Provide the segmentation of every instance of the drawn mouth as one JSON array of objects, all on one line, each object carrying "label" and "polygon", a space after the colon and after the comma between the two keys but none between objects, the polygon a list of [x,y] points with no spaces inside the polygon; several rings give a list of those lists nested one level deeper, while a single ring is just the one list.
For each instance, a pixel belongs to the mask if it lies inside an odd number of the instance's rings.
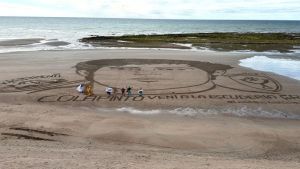
[{"label": "drawn mouth", "polygon": [[161,78],[131,78],[131,80],[135,80],[141,82],[155,82],[164,81],[171,80],[173,79]]}]

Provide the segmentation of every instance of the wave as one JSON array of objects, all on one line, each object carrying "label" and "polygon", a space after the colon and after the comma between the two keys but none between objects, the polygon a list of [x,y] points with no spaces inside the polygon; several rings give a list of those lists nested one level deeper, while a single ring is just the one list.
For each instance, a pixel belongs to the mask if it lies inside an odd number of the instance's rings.
[{"label": "wave", "polygon": [[122,112],[126,112],[132,114],[141,114],[148,115],[159,114],[163,112],[160,110],[140,110],[130,107],[123,107],[118,109],[117,110],[117,111]]},{"label": "wave", "polygon": [[261,108],[257,108],[255,109],[244,106],[244,107],[239,108],[235,108],[213,109],[201,109],[185,107],[173,109],[174,110],[164,110],[160,109],[150,110],[141,110],[131,107],[126,107],[118,108],[117,111],[120,112],[133,114],[138,115],[148,115],[167,114],[176,115],[180,116],[189,117],[194,117],[211,116],[224,115],[242,117],[246,117],[267,118],[288,119],[295,119],[300,120],[300,115],[297,115],[284,112],[277,110],[268,111]]},{"label": "wave", "polygon": [[[0,53],[20,52],[23,51],[34,51],[53,50],[65,50],[84,49],[94,49],[96,48],[91,45],[90,45],[78,42],[74,42],[64,41],[56,39],[42,39],[36,42],[32,43],[29,42],[33,40],[33,38],[30,38],[26,39],[1,39],[0,42],[5,45],[0,45]],[[11,41],[14,41],[15,44],[12,44],[6,45],[4,44]],[[25,44],[18,44],[18,41],[21,41]],[[26,44],[26,42],[27,41],[30,43]]]}]

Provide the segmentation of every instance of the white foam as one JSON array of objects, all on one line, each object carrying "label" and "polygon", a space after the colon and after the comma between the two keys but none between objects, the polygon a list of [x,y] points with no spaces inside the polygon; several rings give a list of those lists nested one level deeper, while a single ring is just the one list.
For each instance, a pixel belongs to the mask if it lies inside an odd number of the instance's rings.
[{"label": "white foam", "polygon": [[299,117],[282,112],[277,110],[269,111],[264,110],[260,107],[255,109],[244,106],[244,107],[238,108],[234,108],[214,109],[203,109],[183,108],[179,108],[172,110],[168,111],[172,114],[174,114],[184,116],[193,116],[191,117],[197,116],[226,115],[232,115],[240,117],[254,117],[273,118],[283,118],[300,119],[300,117]]},{"label": "white foam", "polygon": [[178,108],[171,110],[141,110],[130,107],[125,107],[117,109],[118,112],[122,112],[127,113],[138,115],[146,115],[167,114],[171,114],[180,116],[191,117],[211,116],[222,115],[228,115],[242,117],[248,117],[269,118],[274,118],[295,119],[299,119],[300,121],[300,116],[283,112],[278,110],[267,111],[262,109],[261,107],[255,109],[244,106],[245,107],[235,108],[211,109],[198,109],[186,107]]},{"label": "white foam", "polygon": [[186,47],[192,48],[193,44],[181,43],[172,43],[172,44],[181,46]]},{"label": "white foam", "polygon": [[253,56],[255,57],[248,58],[241,60],[239,65],[245,67],[251,68],[256,70],[272,72],[278,74],[289,77],[295,79],[300,80],[300,61],[298,60],[287,59],[277,58],[271,58],[264,56]]},{"label": "white foam", "polygon": [[130,41],[117,40],[117,42],[122,43],[134,43]]},{"label": "white foam", "polygon": [[[86,49],[97,49],[91,45],[78,42],[69,42],[67,43],[71,43],[67,45],[57,46],[47,45],[48,42],[52,42],[59,41],[61,40],[53,39],[48,39],[40,41],[40,43],[33,43],[35,44],[17,46],[3,47],[0,46],[0,53],[20,52],[23,51],[34,51],[53,50],[70,50],[81,49],[79,50]],[[68,41],[64,41],[66,42]]]},{"label": "white foam", "polygon": [[131,107],[125,107],[117,109],[117,111],[122,112],[126,112],[132,114],[141,114],[150,115],[157,114],[161,113],[161,110],[141,110],[135,109]]},{"label": "white foam", "polygon": [[[300,48],[298,48],[300,47],[296,48],[294,50],[290,50],[295,54],[300,54]],[[300,56],[299,55],[299,57],[300,57]]]}]

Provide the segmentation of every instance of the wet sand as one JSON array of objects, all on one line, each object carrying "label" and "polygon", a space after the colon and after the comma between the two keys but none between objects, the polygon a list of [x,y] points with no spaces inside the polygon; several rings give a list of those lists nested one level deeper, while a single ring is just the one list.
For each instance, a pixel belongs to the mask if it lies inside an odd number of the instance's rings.
[{"label": "wet sand", "polygon": [[31,39],[18,39],[4,40],[0,41],[0,46],[8,47],[11,46],[11,47],[16,46],[25,45],[29,45],[37,43],[40,43],[41,40],[45,40],[44,39],[38,38],[33,38]]},{"label": "wet sand", "polygon": [[[84,51],[49,51],[0,54],[0,149],[1,153],[0,168],[299,168],[300,147],[299,102],[300,85],[298,81],[270,73],[255,71],[238,66],[238,60],[249,56],[234,53],[149,50],[88,50]],[[107,84],[117,89],[131,84],[134,95],[130,97],[121,96],[119,92],[110,97],[103,93]],[[75,87],[81,83],[91,83],[94,87],[94,95],[88,97],[75,91]],[[135,91],[142,86],[145,92],[143,97],[137,96]]]}]

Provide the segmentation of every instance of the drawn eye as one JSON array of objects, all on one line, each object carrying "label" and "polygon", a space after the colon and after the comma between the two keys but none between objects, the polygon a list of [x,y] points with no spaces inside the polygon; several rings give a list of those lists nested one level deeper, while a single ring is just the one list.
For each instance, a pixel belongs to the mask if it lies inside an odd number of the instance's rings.
[{"label": "drawn eye", "polygon": [[173,69],[175,68],[162,67],[158,67],[154,68],[154,70],[167,71],[175,70]]},{"label": "drawn eye", "polygon": [[134,71],[139,71],[142,69],[139,67],[110,67],[110,69],[115,70],[113,69],[117,70],[121,70]]}]

